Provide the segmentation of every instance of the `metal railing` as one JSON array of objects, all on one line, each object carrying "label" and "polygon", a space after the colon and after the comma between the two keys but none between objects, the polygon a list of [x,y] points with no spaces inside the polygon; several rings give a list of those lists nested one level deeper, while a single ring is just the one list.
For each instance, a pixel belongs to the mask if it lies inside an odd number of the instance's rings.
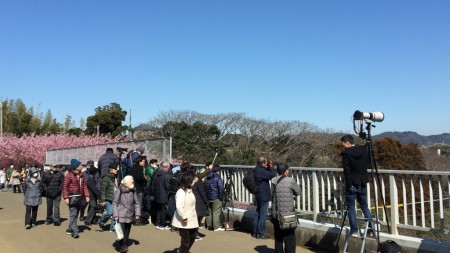
[{"label": "metal railing", "polygon": [[[395,235],[399,234],[399,228],[409,229],[443,234],[447,234],[450,223],[449,218],[450,206],[449,202],[450,188],[450,172],[415,171],[397,170],[378,170],[378,175],[380,182],[380,190],[378,190],[378,184],[372,185],[372,176],[367,188],[368,204],[374,218],[375,198],[378,198],[378,217],[380,224],[386,225],[388,220],[391,227],[391,234]],[[345,207],[345,184],[342,169],[328,168],[313,168],[291,167],[291,175],[301,187],[302,193],[295,199],[297,211],[307,216],[314,221],[321,222],[324,216],[330,217],[339,215]],[[237,201],[250,204],[254,203],[252,196],[243,185],[242,180],[247,170],[254,166],[224,165],[221,173],[223,178],[230,176],[234,182]],[[384,200],[387,213],[383,212],[382,195]],[[358,210],[360,217],[363,214]]]},{"label": "metal railing", "polygon": [[[126,148],[129,150],[135,149],[139,146],[143,146],[145,149],[144,155],[146,155],[148,159],[158,159],[158,161],[171,161],[172,157],[172,138],[159,138],[155,139],[139,140],[124,142],[119,142],[103,144],[91,145],[71,148],[53,149],[46,150],[46,164],[70,164],[70,159],[76,159],[84,164],[89,160],[96,162],[106,152],[106,148],[112,148],[115,152],[117,147]],[[127,155],[125,151],[123,155]]]}]

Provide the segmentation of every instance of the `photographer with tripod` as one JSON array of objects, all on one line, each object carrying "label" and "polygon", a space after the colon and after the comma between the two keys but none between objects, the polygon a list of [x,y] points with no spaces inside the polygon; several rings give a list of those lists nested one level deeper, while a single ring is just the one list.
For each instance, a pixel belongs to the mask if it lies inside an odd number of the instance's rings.
[{"label": "photographer with tripod", "polygon": [[[341,138],[342,145],[345,147],[345,151],[341,152],[346,188],[346,194],[347,210],[350,226],[350,236],[358,232],[355,202],[357,199],[365,218],[371,220],[371,214],[368,208],[367,199],[367,185],[369,176],[367,171],[369,163],[369,159],[367,147],[362,145],[356,146],[354,144],[354,138],[350,135],[346,135]],[[372,234],[372,222],[370,222],[368,234]]]}]

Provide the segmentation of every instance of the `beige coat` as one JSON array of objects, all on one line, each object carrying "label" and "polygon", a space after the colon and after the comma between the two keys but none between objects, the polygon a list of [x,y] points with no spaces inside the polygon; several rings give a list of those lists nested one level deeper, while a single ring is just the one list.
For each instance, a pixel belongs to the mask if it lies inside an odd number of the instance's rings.
[{"label": "beige coat", "polygon": [[[176,211],[174,216],[172,220],[172,226],[179,228],[186,229],[190,229],[199,227],[198,222],[195,203],[196,203],[195,195],[193,194],[192,189],[182,190],[184,189],[179,189],[175,195],[176,207]],[[184,219],[187,219],[187,222],[183,222]]]},{"label": "beige coat", "polygon": [[14,169],[11,175],[11,177],[10,184],[13,185],[20,185],[20,177],[21,173],[19,171],[15,170]]}]

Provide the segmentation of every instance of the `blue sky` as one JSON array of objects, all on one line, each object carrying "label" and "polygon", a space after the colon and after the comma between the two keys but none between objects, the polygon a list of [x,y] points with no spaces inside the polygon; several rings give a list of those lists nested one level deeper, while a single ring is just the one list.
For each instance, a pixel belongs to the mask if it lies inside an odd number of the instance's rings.
[{"label": "blue sky", "polygon": [[117,102],[126,110],[132,109],[133,125],[148,122],[161,111],[173,110],[192,110],[204,113],[244,112],[249,117],[273,120],[300,120],[337,131],[352,132],[351,116],[355,110],[385,112],[385,121],[377,124],[374,134],[389,131],[415,131],[426,136],[450,131],[449,103],[450,82],[450,1],[299,1],[251,1],[205,1],[30,1],[2,0],[0,4],[0,98],[21,99],[36,111],[44,113],[49,109],[61,123],[68,113],[77,121],[94,114],[95,107]]}]

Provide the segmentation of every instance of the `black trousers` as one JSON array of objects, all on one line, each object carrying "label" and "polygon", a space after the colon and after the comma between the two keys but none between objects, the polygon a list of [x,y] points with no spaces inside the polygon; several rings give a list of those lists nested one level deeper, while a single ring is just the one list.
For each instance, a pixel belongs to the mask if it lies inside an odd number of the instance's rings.
[{"label": "black trousers", "polygon": [[197,234],[197,228],[189,229],[185,229],[179,228],[179,233],[181,237],[181,242],[180,246],[178,250],[179,253],[189,253],[190,248],[191,248],[195,241]]},{"label": "black trousers", "polygon": [[166,215],[167,203],[156,203],[156,226],[165,226],[166,224]]},{"label": "black trousers", "polygon": [[83,197],[80,205],[79,214],[80,218],[83,218],[84,217],[86,208],[88,204],[84,198]]},{"label": "black trousers", "polygon": [[58,197],[53,198],[47,197],[47,215],[46,219],[47,221],[60,222],[60,209],[61,195],[56,196]]},{"label": "black trousers", "polygon": [[97,200],[95,198],[91,198],[89,202],[89,206],[87,216],[85,220],[85,223],[92,224],[96,215]]},{"label": "black trousers", "polygon": [[295,229],[289,229],[281,230],[279,226],[278,220],[273,220],[274,231],[275,241],[275,252],[278,253],[295,253],[296,249],[296,242]]},{"label": "black trousers", "polygon": [[36,225],[36,223],[38,208],[40,206],[28,206],[27,204],[26,208],[25,219],[25,225],[32,225],[32,224]]},{"label": "black trousers", "polygon": [[124,238],[119,241],[120,246],[127,246],[128,244],[129,237],[132,225],[132,223],[120,223],[123,231],[124,237]]},{"label": "black trousers", "polygon": [[22,191],[20,185],[13,185],[13,192],[15,193],[19,192],[17,193],[22,193]]}]

